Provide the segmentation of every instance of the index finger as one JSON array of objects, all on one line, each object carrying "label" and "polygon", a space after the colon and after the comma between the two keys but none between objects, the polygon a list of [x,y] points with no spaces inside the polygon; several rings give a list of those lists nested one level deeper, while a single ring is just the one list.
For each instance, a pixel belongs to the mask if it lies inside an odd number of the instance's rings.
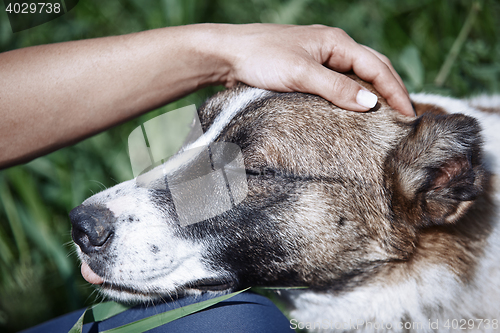
[{"label": "index finger", "polygon": [[405,91],[408,96],[408,92],[405,86],[403,81],[392,65],[392,64],[388,58],[384,55],[377,51],[365,45],[360,45],[363,47],[367,50],[371,52],[380,60],[385,63],[393,75],[398,81],[401,86]]}]

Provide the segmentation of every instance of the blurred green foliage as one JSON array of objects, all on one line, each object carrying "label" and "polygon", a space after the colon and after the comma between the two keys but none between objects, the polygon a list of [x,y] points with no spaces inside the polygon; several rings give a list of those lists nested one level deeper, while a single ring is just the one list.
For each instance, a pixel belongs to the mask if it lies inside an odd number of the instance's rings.
[{"label": "blurred green foliage", "polygon": [[[460,96],[482,93],[492,93],[500,91],[500,2],[496,0],[471,1],[467,0],[314,0],[255,0],[242,2],[227,0],[81,0],[74,9],[62,17],[34,28],[13,34],[10,28],[4,6],[0,4],[0,52],[34,45],[128,33],[167,26],[206,22],[244,23],[261,22],[300,24],[323,24],[342,28],[358,42],[376,49],[389,57],[411,91],[428,91]],[[77,261],[70,240],[70,225],[66,214],[87,197],[102,189],[131,178],[132,174],[126,146],[128,134],[139,124],[164,112],[194,103],[198,105],[218,88],[206,88],[179,101],[79,143],[23,165],[0,171],[0,331],[15,331],[81,307],[93,302],[92,289],[80,276]],[[436,86],[435,80],[454,43],[459,51],[451,61],[442,86]],[[469,30],[465,31],[465,38],[456,40],[473,8],[473,3],[479,6]]]}]

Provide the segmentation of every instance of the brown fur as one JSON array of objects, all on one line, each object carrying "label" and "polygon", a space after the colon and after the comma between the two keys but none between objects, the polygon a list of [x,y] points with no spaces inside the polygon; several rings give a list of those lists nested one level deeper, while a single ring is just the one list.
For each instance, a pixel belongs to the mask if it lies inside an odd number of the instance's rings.
[{"label": "brown fur", "polygon": [[479,110],[483,112],[489,113],[500,114],[500,110],[499,108],[487,107],[475,107]]}]

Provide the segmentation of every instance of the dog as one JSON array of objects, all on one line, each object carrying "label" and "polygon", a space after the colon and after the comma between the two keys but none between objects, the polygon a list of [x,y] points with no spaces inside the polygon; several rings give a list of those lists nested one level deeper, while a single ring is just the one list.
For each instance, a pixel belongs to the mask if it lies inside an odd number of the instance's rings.
[{"label": "dog", "polygon": [[[180,226],[169,188],[139,186],[137,178],[117,185],[91,197],[71,212],[72,234],[82,266],[82,273],[89,282],[100,285],[101,293],[121,302],[144,301],[204,293],[223,294],[249,286],[288,287],[307,287],[280,291],[280,296],[290,307],[290,327],[315,331],[446,331],[455,330],[488,331],[498,329],[500,314],[500,214],[498,210],[500,197],[500,96],[486,96],[465,100],[422,94],[411,95],[417,118],[404,116],[391,109],[381,95],[376,108],[366,113],[345,111],[319,97],[301,93],[277,93],[240,85],[211,97],[198,111],[206,142],[229,142],[238,145],[243,156],[248,190],[245,199],[226,212],[197,223]],[[375,94],[372,85],[358,81]]]}]

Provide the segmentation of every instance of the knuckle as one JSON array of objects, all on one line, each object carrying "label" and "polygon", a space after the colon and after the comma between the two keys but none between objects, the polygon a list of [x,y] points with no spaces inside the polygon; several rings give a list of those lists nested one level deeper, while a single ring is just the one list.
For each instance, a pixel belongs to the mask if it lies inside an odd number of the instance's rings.
[{"label": "knuckle", "polygon": [[388,57],[383,54],[379,52],[375,52],[377,53],[373,53],[378,56],[379,59],[386,63],[389,63],[390,62]]},{"label": "knuckle", "polygon": [[386,56],[382,54],[380,54],[380,58],[387,66],[391,67],[392,65],[392,64],[389,58]]},{"label": "knuckle", "polygon": [[314,24],[309,26],[312,28],[319,29],[327,29],[330,27],[320,24]]},{"label": "knuckle", "polygon": [[312,29],[316,30],[316,33],[320,34],[327,38],[331,40],[350,40],[351,38],[343,29],[336,27],[332,27],[319,24],[315,24],[310,26]]},{"label": "knuckle", "polygon": [[349,35],[342,29],[337,27],[335,27],[331,30],[334,35],[340,38],[344,38],[351,39]]}]

